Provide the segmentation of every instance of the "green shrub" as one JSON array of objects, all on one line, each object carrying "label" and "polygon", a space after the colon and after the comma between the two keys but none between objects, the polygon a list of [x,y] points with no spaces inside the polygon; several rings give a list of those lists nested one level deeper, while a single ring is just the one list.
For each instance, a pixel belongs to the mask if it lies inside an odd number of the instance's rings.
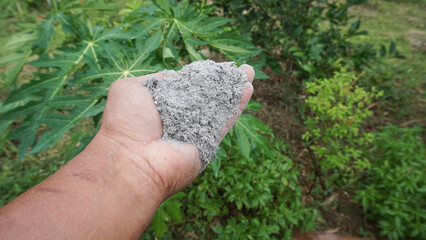
[{"label": "green shrub", "polygon": [[420,128],[415,128],[405,129],[389,124],[376,133],[372,144],[373,148],[365,148],[365,154],[370,160],[371,164],[359,185],[356,194],[356,199],[361,202],[365,210],[369,212],[369,218],[378,221],[381,230],[381,234],[385,235],[390,239],[426,239],[426,233],[426,149],[422,139],[419,135],[422,131]]},{"label": "green shrub", "polygon": [[[287,150],[285,145],[281,141],[274,139],[270,131],[264,124],[247,114],[243,114],[229,134],[225,137],[218,154],[218,159],[207,168],[185,192],[187,196],[183,199],[182,214],[184,218],[181,223],[169,224],[172,233],[164,235],[162,239],[178,239],[189,238],[188,231],[200,239],[290,239],[293,228],[297,227],[303,231],[313,229],[318,212],[304,205],[302,188],[297,181],[300,173],[294,165],[291,159],[284,154]],[[147,232],[144,239],[153,239],[152,235]],[[265,134],[271,136],[266,138]]]},{"label": "green shrub", "polygon": [[[223,10],[225,16],[232,18],[235,28],[244,33],[251,32],[254,43],[266,49],[265,53],[258,60],[271,67],[274,72],[283,72],[280,62],[285,63],[284,73],[288,76],[312,79],[329,77],[343,65],[358,69],[369,64],[376,56],[378,52],[372,44],[354,44],[349,40],[355,36],[368,33],[360,30],[361,22],[349,15],[349,7],[367,2],[367,0],[348,0],[344,1],[322,0],[264,0],[260,1],[244,0],[217,0],[213,1]],[[390,52],[395,51],[391,47]]]},{"label": "green shrub", "polygon": [[[156,214],[151,229],[145,232],[141,239],[152,239],[156,236],[162,239],[185,239],[196,236],[200,239],[290,239],[293,228],[297,227],[303,231],[315,229],[315,222],[318,212],[304,203],[302,189],[298,184],[299,172],[288,155],[286,146],[280,141],[275,139],[269,128],[249,114],[243,114],[221,144],[217,157],[195,181],[177,197],[167,200]],[[246,107],[251,110],[258,110],[261,106],[253,101]],[[170,205],[181,206],[180,212],[174,212]]]},{"label": "green shrub", "polygon": [[361,147],[370,143],[373,139],[372,133],[363,132],[361,127],[364,120],[372,114],[368,107],[374,98],[379,97],[382,93],[376,91],[374,87],[369,92],[355,85],[357,78],[354,74],[343,70],[335,74],[333,78],[320,79],[306,84],[306,92],[311,95],[305,100],[306,116],[305,124],[308,130],[302,137],[306,142],[313,154],[314,167],[318,161],[321,172],[316,174],[326,176],[327,189],[332,189],[330,185],[333,183],[344,184],[353,183],[357,178],[358,173],[362,170],[368,167],[369,161],[363,155]]}]

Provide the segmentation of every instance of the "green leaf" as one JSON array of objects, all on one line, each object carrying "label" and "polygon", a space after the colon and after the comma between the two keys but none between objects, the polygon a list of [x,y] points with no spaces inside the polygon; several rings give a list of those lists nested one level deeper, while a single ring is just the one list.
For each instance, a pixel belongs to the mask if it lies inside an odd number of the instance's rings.
[{"label": "green leaf", "polygon": [[210,166],[212,169],[215,177],[218,177],[218,173],[221,167],[221,163],[222,159],[226,159],[227,158],[226,153],[223,149],[219,149],[217,152],[217,156],[216,159],[212,159],[210,162]]},{"label": "green leaf", "polygon": [[150,53],[155,50],[160,46],[162,33],[161,31],[160,31],[156,33],[156,34],[149,38],[145,41],[138,41],[137,43],[137,47],[138,51],[136,59],[133,62],[128,69],[129,70],[133,70],[135,66],[137,66],[142,62],[148,58]]},{"label": "green leaf", "polygon": [[251,99],[247,105],[246,108],[248,110],[257,111],[262,108],[262,105],[259,103]]},{"label": "green leaf", "polygon": [[179,62],[179,56],[177,51],[176,50],[174,44],[173,46],[173,41],[176,37],[178,32],[178,29],[175,23],[174,21],[173,23],[168,30],[164,37],[163,59],[164,62],[167,58],[170,58],[174,60],[175,62]]},{"label": "green leaf", "polygon": [[293,46],[289,48],[289,51],[292,52],[298,52],[303,50],[299,47],[297,46]]},{"label": "green leaf", "polygon": [[353,22],[349,28],[349,31],[348,29],[349,34],[353,34],[354,33],[359,29],[361,21],[360,23],[360,20],[355,20],[357,21]]},{"label": "green leaf", "polygon": [[162,209],[158,209],[153,218],[151,222],[151,227],[154,231],[156,233],[157,237],[161,237],[167,230],[167,225],[165,224],[164,217],[163,218],[164,213]]},{"label": "green leaf", "polygon": [[48,51],[50,40],[52,37],[54,32],[53,29],[53,25],[56,18],[54,14],[53,16],[46,20],[45,20],[43,24],[38,27],[41,31],[38,37],[33,43],[33,48],[38,48],[45,52]]},{"label": "green leaf", "polygon": [[[97,100],[86,101],[86,104],[79,103],[75,109],[71,111],[69,116],[66,116],[58,114],[50,114],[44,117],[41,122],[49,125],[53,129],[43,134],[38,142],[32,150],[27,154],[34,154],[42,151],[49,147],[59,140],[63,134],[76,124],[85,116],[87,117],[91,115],[86,113],[91,110],[95,104],[96,104]],[[98,113],[92,111],[93,115],[94,114]]]},{"label": "green leaf", "polygon": [[311,75],[315,74],[316,70],[314,66],[310,65],[302,65],[302,68]]},{"label": "green leaf", "polygon": [[297,57],[303,57],[305,54],[302,52],[295,52],[291,54],[294,56]]},{"label": "green leaf", "polygon": [[182,220],[182,216],[180,210],[180,206],[182,205],[180,202],[173,200],[169,201],[167,201],[164,203],[166,212],[171,216],[173,220],[180,222]]},{"label": "green leaf", "polygon": [[237,139],[237,143],[240,151],[244,158],[249,159],[250,155],[251,149],[250,143],[246,134],[246,128],[240,124],[239,125],[237,120],[237,124],[234,126],[236,134]]},{"label": "green leaf", "polygon": [[0,124],[0,154],[2,154],[4,143],[7,138],[7,136],[10,130],[12,121],[1,121]]},{"label": "green leaf", "polygon": [[253,51],[246,49],[233,45],[227,45],[223,43],[224,41],[224,39],[218,39],[216,40],[210,41],[209,44],[214,47],[221,51],[232,52],[230,53],[241,54],[245,54],[252,53]]},{"label": "green leaf", "polygon": [[18,147],[18,160],[20,161],[25,155],[27,153],[29,148],[35,141],[37,133],[37,127],[35,127],[30,123],[23,124],[23,125],[13,131],[8,137],[9,139],[14,140],[20,139],[21,141]]},{"label": "green leaf", "polygon": [[0,81],[2,81],[4,85],[4,90],[8,90],[12,84],[14,84],[18,77],[18,76],[28,59],[33,53],[31,49],[31,43],[36,37],[35,33],[21,32],[22,33],[15,34],[9,39],[5,42],[4,42],[0,48],[0,55],[1,53],[0,61],[0,65],[11,65],[12,67],[4,71],[4,77]]},{"label": "green leaf", "polygon": [[386,55],[386,47],[384,45],[380,45],[380,56],[383,57]]},{"label": "green leaf", "polygon": [[235,127],[238,127],[240,132],[243,132],[247,139],[248,139],[256,146],[264,146],[264,145],[267,141],[267,140],[263,134],[270,134],[271,130],[259,120],[253,117],[252,115],[248,114],[242,114],[235,124]]},{"label": "green leaf", "polygon": [[389,54],[392,55],[396,53],[396,43],[392,40],[389,47]]},{"label": "green leaf", "polygon": [[218,28],[226,24],[232,20],[226,18],[220,17],[211,17],[213,18],[209,18],[205,21],[204,21],[202,25],[203,27],[200,29],[201,33],[205,33],[209,34],[212,32],[218,31],[217,30]]},{"label": "green leaf", "polygon": [[189,54],[192,61],[204,60],[205,59],[195,48],[195,42],[192,37],[185,38],[185,37],[183,38],[185,46]]},{"label": "green leaf", "polygon": [[134,36],[133,38],[139,38],[143,36],[146,36],[151,30],[156,29],[160,27],[165,23],[166,23],[166,19],[160,18],[150,17],[146,17],[141,20],[143,20],[143,24],[138,26],[134,26],[131,31],[133,32]]}]

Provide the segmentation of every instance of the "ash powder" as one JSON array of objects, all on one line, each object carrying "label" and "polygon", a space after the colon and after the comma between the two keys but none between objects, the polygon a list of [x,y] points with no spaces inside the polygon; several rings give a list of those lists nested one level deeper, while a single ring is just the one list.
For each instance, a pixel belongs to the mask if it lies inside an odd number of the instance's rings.
[{"label": "ash powder", "polygon": [[212,158],[216,156],[221,133],[232,116],[238,111],[243,89],[251,85],[247,80],[247,76],[244,69],[237,68],[235,63],[231,62],[217,63],[210,60],[204,61],[197,61],[185,66],[179,71],[166,71],[167,76],[160,80],[154,77],[151,77],[143,82],[143,85],[148,88],[154,99],[156,105],[161,117],[163,129],[163,140],[167,141],[170,140],[193,144],[197,149],[204,165],[208,164]]}]

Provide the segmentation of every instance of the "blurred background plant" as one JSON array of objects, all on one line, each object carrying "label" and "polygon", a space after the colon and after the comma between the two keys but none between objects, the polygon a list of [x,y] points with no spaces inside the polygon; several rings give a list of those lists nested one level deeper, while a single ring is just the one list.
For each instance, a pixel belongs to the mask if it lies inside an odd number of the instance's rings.
[{"label": "blurred background plant", "polygon": [[380,227],[382,235],[387,236],[391,239],[422,239],[426,237],[426,231],[425,227],[426,217],[425,201],[426,195],[426,149],[423,141],[420,136],[423,130],[417,127],[409,128],[406,129],[390,124],[382,127],[380,132],[375,133],[375,139],[371,149],[365,149],[367,155],[371,160],[371,166],[365,172],[356,192],[356,199],[362,203],[363,208],[370,213],[368,216],[373,219],[379,219],[378,223]]},{"label": "blurred background plant", "polygon": [[220,146],[218,157],[191,186],[162,204],[142,239],[290,239],[294,232],[318,229],[349,234],[393,239],[424,238],[426,226],[424,207],[425,160],[425,120],[424,91],[426,71],[425,1],[357,0],[241,0],[183,1],[167,0],[145,1],[76,0],[70,1],[1,1],[0,28],[0,206],[4,205],[54,172],[85,147],[98,130],[109,85],[117,79],[159,71],[166,68],[175,70],[192,61],[210,58],[216,61],[232,61],[251,64],[256,68],[255,94],[247,109]]}]

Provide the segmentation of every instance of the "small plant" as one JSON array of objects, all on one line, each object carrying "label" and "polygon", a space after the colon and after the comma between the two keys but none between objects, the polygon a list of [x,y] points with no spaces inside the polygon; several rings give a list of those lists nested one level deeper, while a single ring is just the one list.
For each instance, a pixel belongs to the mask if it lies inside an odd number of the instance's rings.
[{"label": "small plant", "polygon": [[356,199],[361,202],[365,210],[369,212],[369,218],[378,221],[381,230],[381,234],[385,235],[390,239],[426,239],[426,206],[425,202],[426,196],[426,149],[422,139],[419,135],[422,131],[419,127],[406,129],[393,125],[389,124],[376,133],[372,144],[373,148],[365,148],[365,155],[370,159],[371,165],[366,171],[362,180],[357,187],[356,195]]},{"label": "small plant", "polygon": [[321,168],[316,170],[318,175],[324,175],[327,179],[326,184],[331,185],[337,181],[340,184],[353,183],[357,178],[357,173],[369,167],[369,163],[368,159],[364,157],[361,147],[370,143],[373,139],[372,133],[363,132],[361,127],[364,120],[372,114],[369,107],[374,98],[381,96],[382,92],[377,92],[374,88],[369,92],[355,85],[358,78],[353,74],[343,70],[336,73],[333,78],[320,79],[306,84],[306,92],[311,95],[306,99],[305,105],[306,110],[306,122],[307,132],[302,136],[312,153],[313,166]]}]

